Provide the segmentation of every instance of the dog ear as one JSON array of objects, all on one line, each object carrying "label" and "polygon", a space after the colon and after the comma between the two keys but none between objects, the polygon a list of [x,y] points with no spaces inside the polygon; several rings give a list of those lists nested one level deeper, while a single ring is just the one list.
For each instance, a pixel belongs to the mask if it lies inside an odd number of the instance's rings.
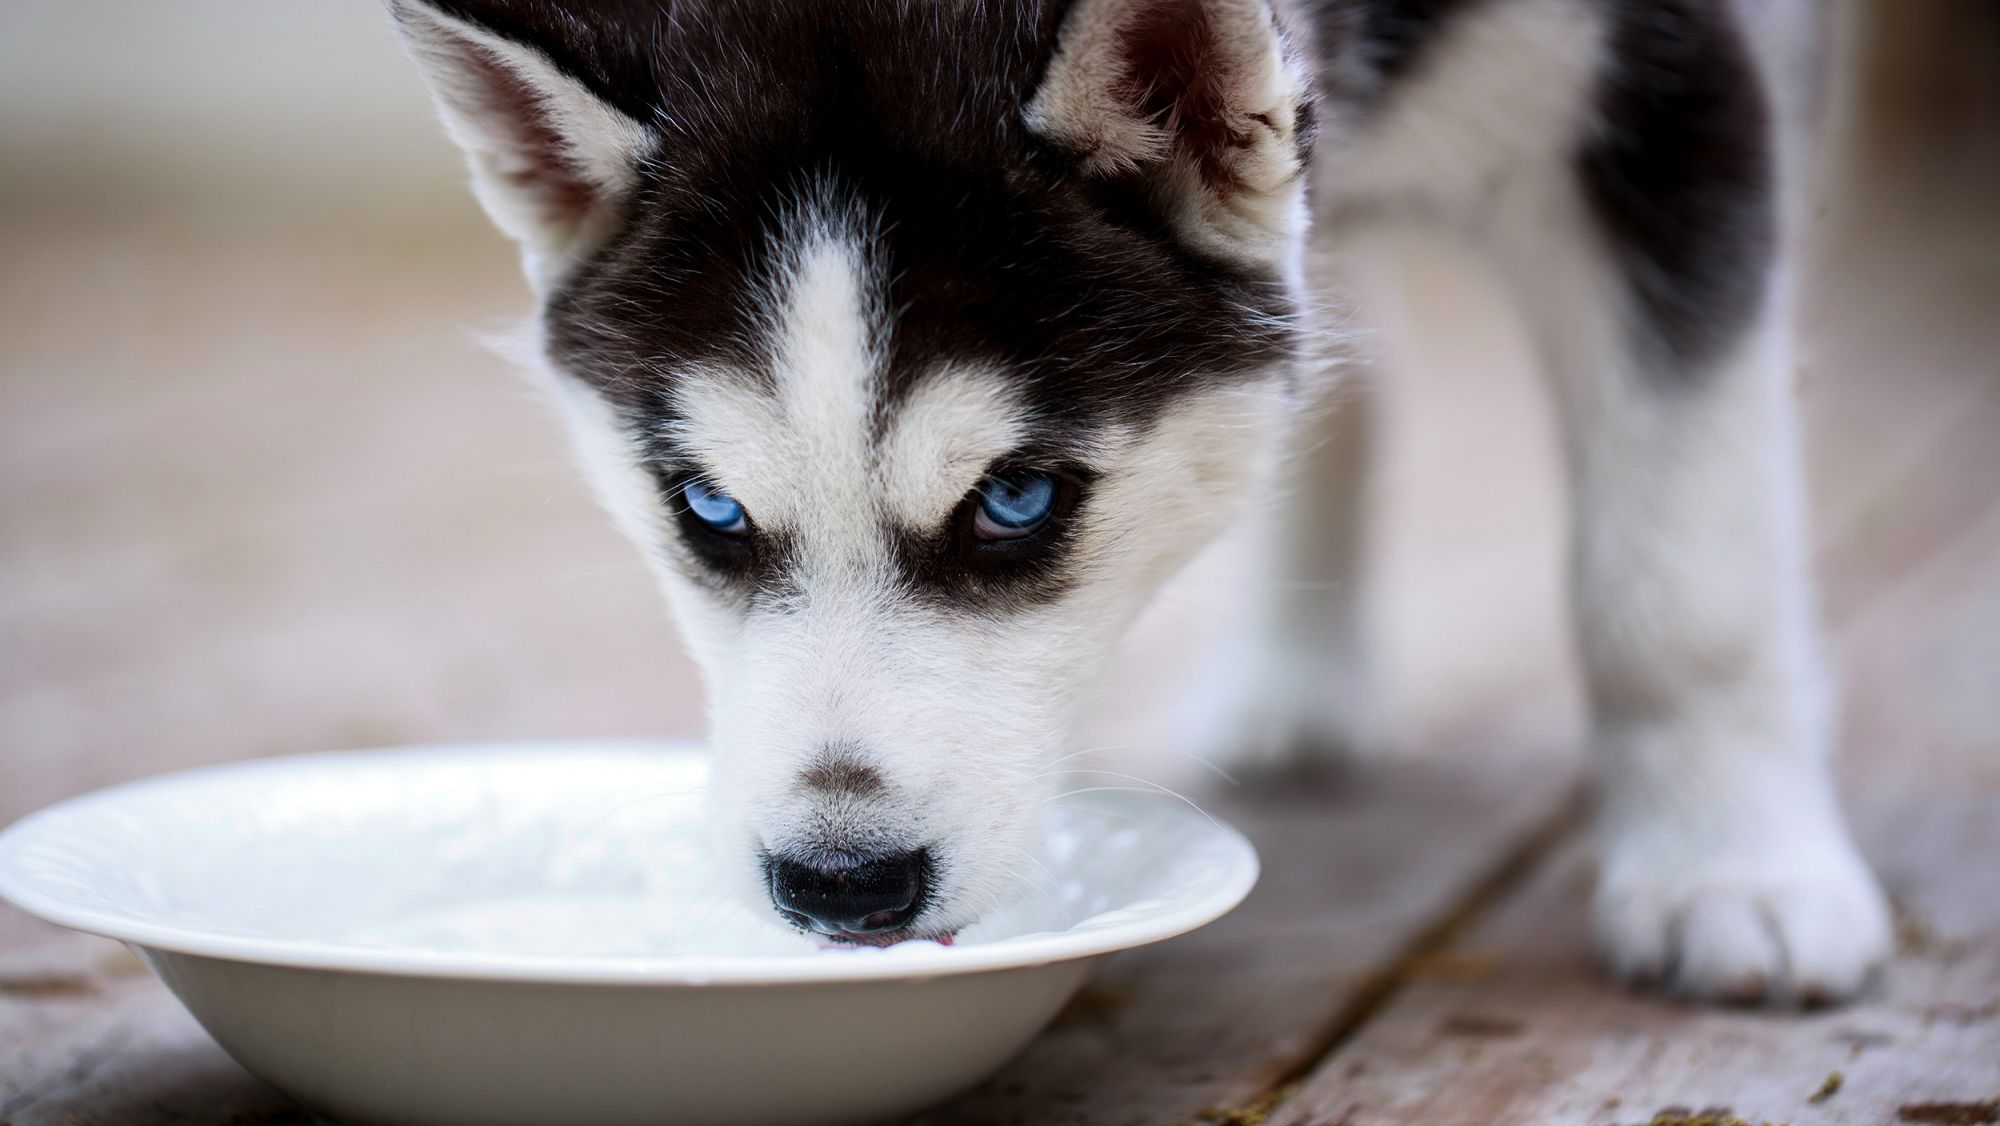
[{"label": "dog ear", "polygon": [[639,163],[652,150],[654,138],[648,127],[599,96],[585,81],[556,61],[557,54],[586,73],[591,64],[587,30],[574,23],[551,29],[548,39],[559,51],[535,44],[535,30],[511,26],[506,34],[478,20],[475,4],[426,0],[388,0],[404,45],[437,103],[448,133],[466,154],[476,195],[496,224],[521,245],[528,277],[544,293],[558,282],[565,271],[607,235],[636,182]]},{"label": "dog ear", "polygon": [[1307,70],[1291,49],[1266,0],[1077,0],[1061,25],[1054,57],[1026,113],[1030,129],[1076,157],[1085,175],[1135,180],[1183,239],[1228,257],[1269,263],[1282,254],[1302,230],[1304,170],[1314,127]]}]

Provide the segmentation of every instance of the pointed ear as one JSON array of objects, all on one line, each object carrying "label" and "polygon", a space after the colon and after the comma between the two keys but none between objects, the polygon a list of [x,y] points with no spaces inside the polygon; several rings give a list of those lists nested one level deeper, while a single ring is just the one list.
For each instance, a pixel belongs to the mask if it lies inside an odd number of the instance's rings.
[{"label": "pointed ear", "polygon": [[1290,48],[1266,0],[1077,0],[1060,28],[1057,50],[1026,115],[1030,129],[1077,157],[1086,176],[1136,178],[1182,237],[1212,253],[1267,263],[1282,255],[1303,231],[1303,180],[1314,127],[1307,70]]},{"label": "pointed ear", "polygon": [[425,0],[388,0],[402,40],[437,103],[448,133],[466,154],[476,195],[499,228],[520,243],[529,279],[544,293],[607,235],[636,182],[638,164],[653,148],[650,129],[605,101],[538,46],[511,38]]}]

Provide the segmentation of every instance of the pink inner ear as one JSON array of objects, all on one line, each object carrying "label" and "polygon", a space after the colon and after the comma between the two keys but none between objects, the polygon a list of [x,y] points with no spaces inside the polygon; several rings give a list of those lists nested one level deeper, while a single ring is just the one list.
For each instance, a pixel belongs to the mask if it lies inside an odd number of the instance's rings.
[{"label": "pink inner ear", "polygon": [[505,63],[480,46],[468,43],[463,52],[477,84],[482,119],[504,127],[512,156],[503,172],[509,180],[541,202],[545,218],[554,221],[577,221],[590,213],[599,202],[598,193],[571,157],[560,134],[553,127],[544,98]]},{"label": "pink inner ear", "polygon": [[1135,18],[1122,30],[1123,54],[1129,65],[1115,95],[1146,121],[1163,125],[1175,138],[1175,146],[1195,159],[1204,182],[1220,195],[1242,186],[1227,157],[1230,150],[1248,148],[1253,142],[1250,135],[1232,126],[1229,102],[1232,62],[1222,55],[1206,5],[1199,0],[1177,0],[1169,3],[1143,3]]}]

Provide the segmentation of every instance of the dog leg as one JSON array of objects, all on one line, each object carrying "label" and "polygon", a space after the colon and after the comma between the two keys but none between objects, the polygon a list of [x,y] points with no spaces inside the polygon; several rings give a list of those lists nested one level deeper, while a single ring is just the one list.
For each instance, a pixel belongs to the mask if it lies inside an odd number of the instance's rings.
[{"label": "dog leg", "polygon": [[1613,6],[1581,0],[1510,0],[1430,7],[1395,25],[1422,36],[1385,39],[1334,19],[1322,30],[1333,51],[1323,85],[1333,104],[1319,162],[1327,218],[1412,222],[1462,240],[1491,263],[1526,315],[1555,388],[1572,486],[1572,598],[1598,747],[1596,927],[1605,960],[1616,974],[1703,998],[1808,1002],[1853,994],[1890,947],[1886,901],[1848,837],[1826,767],[1827,704],[1812,618],[1785,295],[1773,268],[1777,202],[1765,88],[1727,6],[1682,1]]},{"label": "dog leg", "polygon": [[1192,751],[1248,778],[1311,775],[1338,768],[1369,736],[1360,593],[1364,550],[1365,497],[1371,405],[1357,381],[1345,384],[1297,430],[1275,501],[1246,530],[1257,550],[1247,579],[1249,608],[1231,618],[1222,637],[1201,662],[1185,728]]},{"label": "dog leg", "polygon": [[1601,952],[1614,975],[1702,999],[1812,1004],[1852,995],[1890,948],[1886,902],[1845,829],[1826,763],[1829,701],[1813,621],[1786,300],[1754,238],[1741,266],[1749,278],[1728,309],[1717,303],[1705,339],[1675,335],[1634,296],[1624,250],[1575,184],[1500,201],[1489,245],[1543,346],[1561,412],[1573,498],[1572,584],[1576,624],[1594,718],[1598,777],[1596,831],[1600,871],[1594,914]]}]

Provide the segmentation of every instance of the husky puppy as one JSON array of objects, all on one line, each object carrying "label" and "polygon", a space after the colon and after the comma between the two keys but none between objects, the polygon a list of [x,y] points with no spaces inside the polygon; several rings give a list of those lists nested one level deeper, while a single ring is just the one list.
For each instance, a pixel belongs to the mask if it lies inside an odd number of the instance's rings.
[{"label": "husky puppy", "polygon": [[[1762,87],[1725,0],[1030,0],[389,0],[491,217],[518,243],[542,305],[537,346],[602,501],[655,569],[712,694],[715,845],[749,894],[801,928],[854,943],[949,937],[996,903],[1030,861],[1052,768],[1120,634],[1163,580],[1245,509],[1283,504],[1274,591],[1344,548],[1355,480],[1319,406],[1338,377],[1305,313],[1330,303],[1313,245],[1373,223],[1447,232],[1492,265],[1530,325],[1559,407],[1573,507],[1572,586],[1598,750],[1596,937],[1612,974],[1699,998],[1803,1004],[1851,996],[1890,947],[1886,902],[1845,830],[1825,765],[1828,703],[1812,619],[1770,130]],[[1341,731],[1342,610],[1250,616],[1252,660],[1226,705],[1240,754],[1318,747]]]}]

